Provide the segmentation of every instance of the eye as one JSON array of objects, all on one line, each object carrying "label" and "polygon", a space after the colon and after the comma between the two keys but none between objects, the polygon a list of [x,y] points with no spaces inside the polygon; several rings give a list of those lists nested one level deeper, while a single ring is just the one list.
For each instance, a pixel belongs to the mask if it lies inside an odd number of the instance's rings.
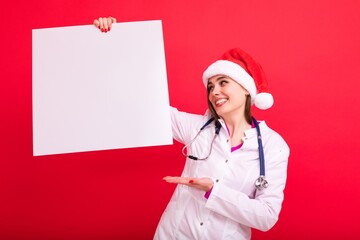
[{"label": "eye", "polygon": [[220,82],[220,86],[223,86],[227,83],[229,82],[225,80],[221,80]]},{"label": "eye", "polygon": [[207,89],[208,91],[209,92],[213,90],[214,88],[214,86],[212,85],[208,85]]}]

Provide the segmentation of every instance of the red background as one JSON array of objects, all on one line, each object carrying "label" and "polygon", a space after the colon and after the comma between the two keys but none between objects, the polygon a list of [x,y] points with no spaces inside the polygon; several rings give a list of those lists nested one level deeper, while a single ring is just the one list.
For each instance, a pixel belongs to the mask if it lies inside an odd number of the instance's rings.
[{"label": "red background", "polygon": [[278,223],[268,232],[253,231],[253,239],[359,239],[358,218],[360,213],[359,200],[359,104],[355,98],[359,92],[360,16],[360,2],[356,0],[337,0],[268,1],[264,0],[180,1],[156,0],[152,1],[128,0],[119,1],[69,0],[46,1],[34,0],[1,4],[2,27],[1,34],[1,97],[0,214],[0,239],[151,239],[159,219],[175,187],[162,181],[163,176],[181,174],[184,160],[179,145],[134,149],[101,151],[38,157],[32,157],[32,70],[31,29],[41,28],[91,24],[95,17],[113,15],[119,22],[161,19],[163,24],[168,79],[171,105],[185,111],[203,113],[206,107],[205,92],[201,80],[202,71],[225,50],[240,46],[261,62],[266,73],[276,102],[273,108],[266,111],[255,111],[255,116],[265,121],[285,138],[291,149],[285,199]]}]

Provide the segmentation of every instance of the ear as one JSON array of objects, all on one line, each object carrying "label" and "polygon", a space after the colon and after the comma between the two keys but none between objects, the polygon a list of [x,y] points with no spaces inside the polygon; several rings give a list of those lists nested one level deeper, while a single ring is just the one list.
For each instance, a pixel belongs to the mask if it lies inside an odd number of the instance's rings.
[{"label": "ear", "polygon": [[245,92],[245,96],[246,96],[250,95],[249,91],[246,89],[240,84],[239,84],[244,91]]}]

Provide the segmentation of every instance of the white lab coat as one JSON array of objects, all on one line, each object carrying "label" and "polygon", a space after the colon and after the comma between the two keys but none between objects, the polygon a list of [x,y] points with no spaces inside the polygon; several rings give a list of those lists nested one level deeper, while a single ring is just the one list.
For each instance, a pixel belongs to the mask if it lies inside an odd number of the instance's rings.
[{"label": "white lab coat", "polygon": [[[269,183],[269,187],[261,191],[256,190],[254,183],[259,176],[259,164],[257,134],[256,129],[250,129],[245,132],[244,142],[242,148],[232,152],[228,133],[223,121],[221,119],[222,128],[213,145],[213,149],[209,159],[202,161],[195,161],[187,158],[182,176],[197,177],[210,177],[215,182],[210,196],[207,200],[202,191],[179,184],[176,188],[172,197],[161,218],[155,234],[154,239],[159,240],[177,239],[181,240],[192,239],[221,240],[230,239],[243,240],[251,238],[251,228],[267,231],[277,222],[283,199],[283,191],[285,186],[289,153],[289,147],[279,134],[269,128],[264,121],[259,123],[264,149],[266,173],[266,178]],[[203,125],[210,117],[209,111],[204,116],[180,112],[172,107],[171,112],[173,135],[174,139],[185,144],[191,141]],[[190,147],[189,154],[199,157],[205,157],[209,150],[211,142],[215,133],[215,124],[213,123],[205,128]]]}]

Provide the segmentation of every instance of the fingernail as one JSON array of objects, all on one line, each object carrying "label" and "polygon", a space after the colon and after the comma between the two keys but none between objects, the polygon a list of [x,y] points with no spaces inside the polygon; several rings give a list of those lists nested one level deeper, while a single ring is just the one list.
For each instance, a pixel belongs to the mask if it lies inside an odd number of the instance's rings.
[{"label": "fingernail", "polygon": [[189,183],[193,183],[195,181],[193,180],[189,180]]},{"label": "fingernail", "polygon": [[112,29],[109,27],[108,30],[109,31]]}]

